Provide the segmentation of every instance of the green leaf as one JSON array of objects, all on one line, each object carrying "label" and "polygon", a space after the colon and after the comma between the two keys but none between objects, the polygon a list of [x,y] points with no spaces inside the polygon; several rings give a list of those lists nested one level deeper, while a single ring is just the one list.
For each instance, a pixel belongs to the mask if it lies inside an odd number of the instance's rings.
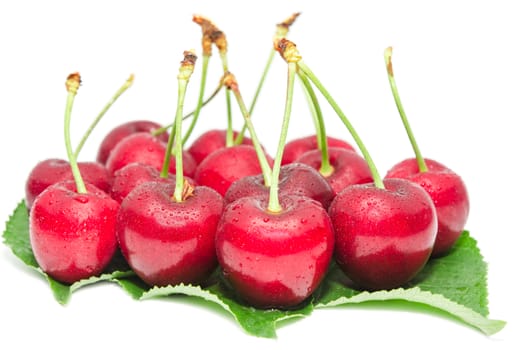
[{"label": "green leaf", "polygon": [[71,285],[62,284],[44,273],[39,267],[32,252],[29,237],[28,211],[23,201],[16,208],[6,224],[6,228],[3,234],[4,243],[9,246],[15,255],[28,266],[38,271],[47,279],[57,301],[64,305],[75,290],[87,285],[104,281],[118,283],[133,299],[142,300],[182,295],[204,301],[202,305],[217,305],[219,309],[230,314],[247,333],[261,337],[275,337],[278,323],[283,320],[309,316],[315,308],[326,308],[339,305],[372,302],[401,301],[417,305],[429,306],[426,310],[437,310],[448,313],[457,319],[489,335],[500,331],[505,325],[504,321],[488,319],[487,267],[474,239],[470,237],[469,232],[464,232],[449,255],[441,258],[432,259],[412,282],[401,288],[388,291],[364,292],[352,288],[351,282],[336,265],[332,266],[325,279],[312,298],[294,310],[260,310],[243,304],[217,271],[204,286],[184,285],[151,288],[137,277],[129,268],[122,256],[118,253],[108,268],[102,275],[79,281]]},{"label": "green leaf", "polygon": [[283,320],[307,316],[312,312],[313,306],[310,301],[306,302],[303,306],[293,310],[261,310],[246,305],[239,301],[229,288],[222,282],[217,272],[207,286],[200,286],[181,284],[176,286],[156,287],[151,288],[136,278],[117,281],[132,296],[137,299],[142,300],[179,295],[184,295],[204,300],[208,303],[215,304],[232,316],[243,329],[248,333],[255,336],[270,338],[276,337],[276,332],[277,324]]},{"label": "green leaf", "polygon": [[469,232],[464,231],[451,253],[441,258],[432,259],[415,279],[403,288],[388,291],[364,292],[356,290],[351,287],[351,282],[335,265],[330,271],[319,294],[315,307],[320,308],[346,304],[386,300],[401,300],[426,305],[443,311],[489,335],[500,331],[505,325],[504,321],[486,319],[488,312],[487,285],[486,277],[487,271],[487,266],[482,257],[474,239],[469,236]]},{"label": "green leaf", "polygon": [[16,208],[6,224],[6,228],[3,234],[4,243],[9,247],[16,256],[28,266],[36,270],[46,278],[49,284],[55,299],[61,304],[66,304],[74,291],[84,286],[96,283],[102,281],[116,281],[117,279],[129,276],[134,273],[130,271],[120,271],[113,268],[116,266],[123,266],[118,255],[111,264],[110,271],[101,275],[78,281],[70,285],[65,284],[55,280],[40,269],[32,251],[29,234],[29,220],[28,211],[24,201],[21,201]]}]

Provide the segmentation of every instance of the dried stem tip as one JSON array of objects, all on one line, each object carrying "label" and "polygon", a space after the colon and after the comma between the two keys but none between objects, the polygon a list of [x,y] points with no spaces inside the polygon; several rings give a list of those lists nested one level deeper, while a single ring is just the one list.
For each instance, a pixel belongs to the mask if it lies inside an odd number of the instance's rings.
[{"label": "dried stem tip", "polygon": [[392,61],[392,47],[389,47],[385,49],[385,53],[384,53],[387,70],[388,74],[392,77],[394,76],[393,72]]},{"label": "dried stem tip", "polygon": [[194,70],[195,65],[197,58],[197,57],[193,50],[189,51],[184,51],[184,58],[181,62],[178,78],[179,79],[189,80]]},{"label": "dried stem tip", "polygon": [[135,78],[134,74],[130,74],[129,78],[126,81],[123,87],[125,88],[125,89],[130,87],[133,83]]},{"label": "dried stem tip", "polygon": [[238,83],[234,74],[230,72],[226,72],[224,75],[223,80],[223,84],[226,88],[230,90],[237,91],[239,90]]},{"label": "dried stem tip", "polygon": [[302,58],[302,57],[299,53],[295,44],[289,40],[285,38],[282,38],[281,40],[276,43],[275,48],[281,55],[284,60],[289,63],[294,63],[299,62]]},{"label": "dried stem tip", "polygon": [[225,34],[216,26],[213,22],[206,18],[198,15],[193,15],[193,21],[202,27],[202,47],[204,55],[210,56],[212,53],[212,44],[215,44],[221,53],[227,53],[227,42]]},{"label": "dried stem tip", "polygon": [[287,19],[277,25],[277,28],[274,41],[278,41],[286,36],[289,31],[290,26],[294,23],[297,18],[301,13],[297,12],[288,17]]},{"label": "dried stem tip", "polygon": [[184,182],[182,194],[182,200],[184,201],[188,199],[190,197],[194,195],[194,191],[195,187],[192,185],[190,183],[187,179],[184,179]]},{"label": "dried stem tip", "polygon": [[76,72],[69,75],[65,84],[66,86],[67,91],[70,93],[76,94],[81,83],[81,78],[79,73],[77,72]]}]

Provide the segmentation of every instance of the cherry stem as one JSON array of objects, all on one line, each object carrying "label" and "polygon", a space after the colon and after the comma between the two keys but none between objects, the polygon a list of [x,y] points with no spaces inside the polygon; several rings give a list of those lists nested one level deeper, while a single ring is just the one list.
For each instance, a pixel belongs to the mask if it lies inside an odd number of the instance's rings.
[{"label": "cherry stem", "polygon": [[[273,47],[270,53],[255,93],[249,110],[249,114],[253,116],[253,111],[267,75],[270,68],[275,55],[275,47]],[[286,37],[289,31],[290,26],[292,25],[300,14],[299,12],[291,14],[287,19],[280,23],[276,25],[276,31],[273,39],[274,45],[281,39]],[[236,146],[242,143],[247,126],[244,124],[234,143]]]},{"label": "cherry stem", "polygon": [[[260,79],[249,109],[249,115],[252,115],[259,95],[261,91],[263,86],[272,62],[275,55],[275,51],[276,50],[272,49],[269,56],[265,67]],[[245,132],[248,127],[245,122],[242,128],[234,142],[235,146],[241,144],[243,140]]]},{"label": "cherry stem", "polygon": [[185,201],[184,192],[189,192],[185,185],[183,170],[183,157],[182,134],[183,109],[186,91],[190,77],[193,73],[195,64],[197,57],[193,51],[184,51],[184,59],[181,63],[178,76],[178,100],[174,124],[174,128],[171,129],[162,173],[163,177],[168,177],[168,166],[172,153],[173,145],[175,150],[176,170],[175,188],[173,197],[176,202],[180,202]]},{"label": "cherry stem", "polygon": [[202,71],[199,95],[197,105],[194,111],[193,116],[191,123],[188,128],[185,135],[182,140],[182,145],[185,145],[195,127],[197,121],[203,104],[203,100],[205,89],[209,61],[211,56],[203,54],[203,58],[202,67]]},{"label": "cherry stem", "polygon": [[79,87],[80,87],[81,79],[79,73],[73,73],[68,76],[66,83],[66,87],[68,92],[65,112],[64,125],[64,137],[67,154],[76,186],[77,192],[83,194],[87,193],[87,190],[83,180],[81,174],[77,161],[76,156],[72,149],[70,129],[71,114],[75,98]]},{"label": "cherry stem", "polygon": [[228,73],[230,74],[226,75],[225,82],[226,87],[232,91],[237,101],[241,111],[245,120],[245,124],[249,130],[254,148],[257,154],[257,157],[261,168],[265,186],[268,187],[270,186],[271,174],[271,169],[268,162],[264,151],[256,133],[254,126],[251,120],[250,113],[247,109],[241,95],[238,84],[235,77],[232,73]]},{"label": "cherry stem", "polygon": [[75,158],[78,158],[78,156],[89,136],[102,118],[119,97],[131,86],[134,80],[134,76],[132,73],[125,82],[117,91],[104,107],[89,127],[83,136],[76,149],[74,153]]},{"label": "cherry stem", "polygon": [[362,153],[369,167],[376,187],[381,188],[385,188],[381,177],[368,151],[359,136],[339,106],[315,75],[303,61],[298,61],[298,66],[314,84],[326,99],[340,118],[343,123],[355,141],[358,147]]},{"label": "cherry stem", "polygon": [[[230,147],[234,145],[233,128],[232,117],[231,98],[229,89],[226,90],[226,96],[227,117],[226,140],[226,147]],[[224,74],[228,73],[227,55],[225,51],[221,51],[220,54],[222,61],[223,68]]]},{"label": "cherry stem", "polygon": [[[205,106],[219,93],[223,86],[223,83],[220,83],[214,91],[207,99],[203,101],[202,106],[203,107]],[[173,124],[172,123],[165,126],[159,128],[155,130],[151,131],[151,135],[155,136],[159,136],[165,132],[173,126]],[[195,112],[194,110],[185,115],[182,119],[185,120],[193,116]]]},{"label": "cherry stem", "polygon": [[273,166],[270,185],[270,192],[268,206],[268,211],[273,212],[280,212],[282,208],[279,201],[279,178],[282,158],[287,137],[287,134],[291,113],[293,97],[293,89],[297,67],[297,59],[301,58],[294,55],[294,57],[288,57],[288,77],[286,101],[283,120],[276,155]]},{"label": "cherry stem", "polygon": [[330,176],[334,171],[334,169],[329,160],[328,145],[326,133],[326,130],[322,113],[317,97],[307,77],[302,71],[298,71],[298,75],[302,82],[307,94],[309,98],[309,102],[314,112],[314,120],[316,129],[318,145],[319,149],[321,153],[321,165],[319,169],[320,174],[326,177]]},{"label": "cherry stem", "polygon": [[384,55],[387,72],[389,81],[394,99],[402,121],[403,123],[410,142],[414,151],[419,170],[420,172],[424,172],[428,171],[427,166],[418,146],[405,112],[403,108],[399,94],[394,76],[393,68],[392,63],[392,47],[388,47],[385,51]]}]

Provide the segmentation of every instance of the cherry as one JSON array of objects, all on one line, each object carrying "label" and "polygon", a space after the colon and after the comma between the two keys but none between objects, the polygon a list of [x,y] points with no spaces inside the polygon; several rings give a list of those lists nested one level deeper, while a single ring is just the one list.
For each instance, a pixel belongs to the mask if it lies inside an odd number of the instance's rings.
[{"label": "cherry", "polygon": [[466,187],[461,177],[443,164],[429,159],[424,159],[418,146],[402,105],[396,85],[394,77],[391,58],[392,54],[392,47],[385,49],[385,61],[392,92],[400,115],[415,153],[415,158],[401,161],[388,171],[385,178],[404,178],[422,186],[431,197],[435,206],[438,218],[438,230],[432,255],[436,257],[447,254],[460,236],[465,226],[469,213],[469,198]]},{"label": "cherry", "polygon": [[[317,135],[308,135],[310,136],[301,137],[287,142],[284,149],[284,153],[282,163],[283,165],[287,164],[292,163],[298,160],[300,156],[309,151],[319,149],[317,138]],[[343,148],[351,150],[355,150],[354,147],[347,142],[343,140],[327,136],[328,147]]]},{"label": "cherry", "polygon": [[[215,129],[207,131],[201,135],[192,143],[188,149],[188,151],[193,157],[197,164],[199,164],[210,154],[219,149],[226,147],[226,130]],[[248,137],[243,137],[243,138],[240,144],[252,145],[252,140]],[[238,132],[233,131],[233,136],[236,137],[238,136]]]},{"label": "cherry", "polygon": [[[30,208],[36,196],[46,188],[52,184],[65,180],[72,180],[74,179],[70,163],[64,160],[52,158],[39,162],[31,171],[26,182],[26,206]],[[106,192],[110,190],[112,179],[105,167],[98,163],[92,162],[78,162],[78,166],[82,175],[87,182],[93,184],[102,190]],[[78,158],[79,154],[88,138],[98,123],[114,103],[133,83],[134,76],[130,75],[123,85],[119,88],[112,98],[104,107],[88,128],[73,153],[73,157]]]},{"label": "cherry", "polygon": [[77,72],[69,76],[66,84],[68,95],[64,125],[66,149],[75,181],[63,181],[50,186],[37,196],[30,211],[30,243],[36,259],[41,269],[51,277],[63,283],[72,283],[101,273],[114,255],[117,245],[115,233],[115,223],[119,204],[108,195],[93,185],[84,183],[77,163],[76,156],[71,147],[70,134],[70,118],[74,99],[80,84],[80,76]]},{"label": "cherry", "polygon": [[[344,148],[329,147],[328,150],[330,163],[333,169],[330,174],[324,177],[328,182],[336,194],[348,186],[354,184],[368,183],[373,181],[370,169],[364,158],[352,150]],[[306,152],[298,158],[297,162],[306,164],[317,170],[321,167],[321,152],[317,149]]]},{"label": "cherry", "polygon": [[[25,198],[27,208],[31,208],[36,197],[50,185],[66,180],[73,180],[73,174],[71,168],[70,163],[65,160],[52,158],[39,162],[31,171],[26,181],[25,188]],[[112,179],[109,173],[105,167],[99,163],[93,162],[79,162],[78,166],[85,181],[94,185],[103,191],[108,193],[111,187]]]},{"label": "cherry", "polygon": [[[328,268],[333,253],[334,235],[328,215],[320,203],[307,197],[283,194],[279,197],[279,180],[280,166],[291,110],[293,87],[296,65],[288,62],[288,79],[287,100],[279,143],[269,186],[269,196],[243,197],[227,205],[220,220],[216,237],[216,247],[218,259],[224,275],[237,294],[250,305],[260,308],[287,308],[294,307],[306,300],[317,288]],[[246,116],[246,124],[252,133],[252,128]],[[293,52],[293,61],[298,57]]]},{"label": "cherry", "polygon": [[[151,134],[146,132],[139,132],[130,135],[121,140],[112,150],[106,163],[106,166],[111,174],[127,164],[136,162],[150,165],[161,171],[164,162],[167,144]],[[184,171],[186,176],[193,177],[196,167],[196,163],[190,154],[184,151]],[[174,158],[170,158],[169,173],[175,173],[176,169],[176,164]]]},{"label": "cherry", "polygon": [[109,193],[113,199],[120,203],[121,203],[126,196],[137,186],[145,182],[149,182],[158,181],[166,183],[174,183],[174,176],[170,176],[166,178],[162,178],[159,171],[155,168],[149,165],[141,163],[129,163],[115,172],[113,177],[113,181],[111,189]]},{"label": "cherry", "polygon": [[245,145],[238,145],[222,148],[215,151],[205,158],[199,165],[196,170],[195,179],[199,184],[208,186],[218,191],[221,195],[225,194],[233,182],[247,176],[262,174],[263,176],[265,185],[269,185],[269,179],[271,170],[269,165],[273,162],[270,156],[266,154],[257,136],[248,112],[244,103],[234,74],[229,73],[224,75],[224,83],[227,88],[234,93],[250,133],[253,146]]},{"label": "cherry", "polygon": [[197,57],[191,52],[185,51],[178,77],[178,105],[174,125],[170,135],[161,176],[166,178],[173,144],[175,144],[175,155],[176,169],[175,184],[164,183],[160,181],[146,182],[136,187],[123,199],[119,213],[116,231],[120,248],[130,266],[144,282],[151,285],[162,286],[184,283],[199,283],[209,276],[217,265],[214,243],[217,225],[223,208],[223,199],[215,190],[202,186],[194,187],[184,180],[184,170],[181,132],[183,104],[186,88]]},{"label": "cherry", "polygon": [[423,268],[431,254],[437,227],[436,214],[431,199],[421,187],[403,179],[385,179],[383,188],[377,187],[373,184],[353,185],[337,194],[329,209],[329,213],[335,232],[336,245],[335,250],[336,262],[349,278],[360,288],[371,290],[389,289],[399,287],[409,281]]},{"label": "cherry", "polygon": [[[328,208],[334,196],[334,192],[327,181],[312,167],[301,163],[292,163],[281,166],[279,177],[279,189],[280,193],[308,197],[320,202],[324,208]],[[225,203],[230,203],[242,197],[265,195],[269,193],[269,186],[265,186],[263,174],[244,177],[234,182],[227,191],[224,197]]]},{"label": "cherry", "polygon": [[[96,160],[102,164],[106,164],[108,158],[113,148],[124,138],[132,134],[140,132],[152,132],[161,128],[161,125],[153,121],[145,120],[134,120],[119,125],[112,129],[103,139],[99,147]],[[156,136],[163,142],[167,142],[169,134],[166,131]]]},{"label": "cherry", "polygon": [[420,171],[415,158],[411,158],[402,161],[392,167],[387,173],[385,178],[397,178],[406,179],[415,183],[423,187],[432,199],[435,207],[438,219],[438,230],[432,254],[435,257],[442,256],[448,253],[459,237],[465,226],[469,211],[469,201],[466,187],[460,176],[442,164],[430,159],[424,159],[426,165],[428,170],[424,172]]},{"label": "cherry", "polygon": [[[207,186],[213,188],[223,196],[226,192],[233,182],[246,176],[256,175],[261,173],[261,167],[254,147],[249,145],[238,145],[220,149],[212,153],[201,162],[196,169],[194,179],[200,185]],[[266,155],[269,165],[273,162],[270,156]]]},{"label": "cherry", "polygon": [[[371,171],[373,183],[350,185],[336,195],[328,210],[335,232],[335,254],[336,262],[347,276],[360,288],[371,290],[395,288],[401,286],[412,279],[428,261],[432,251],[437,229],[437,218],[432,200],[424,189],[409,181],[401,179],[392,179],[382,180],[374,163],[358,134],[335,101],[309,68],[300,59],[296,65],[313,83],[328,101],[354,139],[365,159]],[[281,44],[287,47],[295,44],[286,41]]]}]

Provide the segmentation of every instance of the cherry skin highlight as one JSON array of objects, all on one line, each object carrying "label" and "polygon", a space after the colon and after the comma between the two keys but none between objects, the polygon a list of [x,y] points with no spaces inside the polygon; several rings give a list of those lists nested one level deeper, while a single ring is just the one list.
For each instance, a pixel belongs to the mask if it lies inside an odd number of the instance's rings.
[{"label": "cherry skin highlight", "polygon": [[[49,186],[58,182],[69,180],[73,180],[73,174],[71,168],[70,163],[65,160],[52,158],[39,162],[31,171],[26,181],[25,188],[26,207],[31,208],[36,197]],[[112,179],[110,174],[104,166],[95,162],[79,162],[78,165],[82,176],[85,181],[94,185],[105,192],[109,192],[111,187]]]},{"label": "cherry skin highlight", "polygon": [[30,242],[36,259],[41,269],[53,278],[61,282],[68,284],[100,274],[110,261],[116,250],[117,244],[115,233],[115,225],[119,204],[108,195],[93,185],[86,183],[87,193],[83,194],[77,193],[75,181],[63,181],[50,186],[36,198],[30,211]]},{"label": "cherry skin highlight", "polygon": [[[150,165],[161,171],[164,162],[166,149],[166,143],[153,136],[150,133],[140,132],[128,136],[121,140],[114,148],[111,152],[106,164],[107,168],[111,174],[128,164],[136,162]],[[196,163],[190,154],[183,152],[183,167],[185,176],[193,177],[196,167]],[[175,157],[171,157],[169,167],[169,173],[175,174],[176,170]]]},{"label": "cherry skin highlight", "polygon": [[[317,171],[313,168],[305,164],[299,163],[291,163],[286,165],[281,166],[279,177],[279,193],[286,194],[304,196],[311,198],[321,203],[324,208],[328,208],[334,196],[334,192],[324,177]],[[258,175],[248,176],[235,181],[229,188],[224,197],[226,203],[230,203],[240,198],[250,196],[269,195],[270,188],[265,186],[262,174]]]},{"label": "cherry skin highlight", "polygon": [[[199,164],[196,170],[194,179],[200,185],[211,187],[224,196],[231,184],[236,181],[246,176],[261,174],[261,169],[255,149],[251,146],[247,145],[240,145],[220,149],[212,153]],[[271,157],[267,156],[270,166],[272,162]]]},{"label": "cherry skin highlight", "polygon": [[[348,186],[355,184],[369,183],[373,181],[372,175],[366,160],[354,151],[343,148],[328,147],[330,165],[331,164],[335,170],[331,174],[325,177],[336,194]],[[298,158],[297,162],[306,164],[319,171],[321,164],[321,154],[319,150],[306,151],[302,156]]]},{"label": "cherry skin highlight", "polygon": [[[133,121],[126,122],[113,128],[103,139],[99,147],[96,159],[100,164],[105,164],[113,148],[124,138],[132,134],[140,132],[147,132],[149,133],[162,127],[161,125],[155,122],[147,120],[135,120]],[[169,134],[165,132],[155,137],[164,142],[168,142]]]},{"label": "cherry skin highlight", "polygon": [[[285,144],[283,156],[281,163],[283,165],[295,162],[306,152],[318,149],[317,135],[311,135],[291,140]],[[347,142],[340,139],[335,138],[327,136],[327,143],[328,147],[343,148],[355,151],[354,147]]]},{"label": "cherry skin highlight", "polygon": [[143,281],[152,286],[176,285],[182,283],[200,283],[210,275],[217,265],[214,243],[217,225],[223,208],[223,198],[212,189],[201,186],[194,187],[194,193],[182,202],[178,202],[173,199],[174,185],[156,182],[146,182],[135,188],[123,201],[119,211],[116,230],[120,249],[130,266]]},{"label": "cherry skin highlight", "polygon": [[429,195],[419,186],[409,181],[400,179],[385,179],[385,189],[376,188],[373,184],[352,185],[336,195],[328,211],[335,231],[336,239],[335,255],[337,263],[349,278],[361,289],[376,290],[397,288],[409,281],[423,268],[431,254],[436,235],[437,225],[436,211]]},{"label": "cherry skin highlight", "polygon": [[469,213],[469,196],[465,185],[461,177],[441,163],[430,159],[424,159],[427,166],[428,170],[424,172],[419,171],[416,159],[413,158],[402,161],[389,170],[385,178],[400,178],[409,180],[421,186],[430,196],[433,201],[437,213],[438,221],[438,230],[432,255],[435,257],[446,255],[457,241],[465,227]]},{"label": "cherry skin highlight", "polygon": [[[226,130],[214,129],[205,132],[201,135],[192,143],[188,149],[188,151],[193,157],[197,164],[199,164],[210,154],[219,149],[226,147]],[[241,144],[252,145],[252,140],[248,137],[244,137]],[[234,131],[233,131],[233,136],[235,140],[239,133]]]},{"label": "cherry skin highlight", "polygon": [[308,298],[315,290],[322,280],[329,266],[332,256],[334,244],[334,235],[330,219],[321,204],[307,197],[285,195],[281,197],[282,212],[272,213],[267,210],[268,200],[266,196],[246,197],[237,200],[226,206],[219,224],[216,239],[216,246],[219,263],[225,276],[239,296],[249,304],[258,308],[287,308],[294,307]]}]

